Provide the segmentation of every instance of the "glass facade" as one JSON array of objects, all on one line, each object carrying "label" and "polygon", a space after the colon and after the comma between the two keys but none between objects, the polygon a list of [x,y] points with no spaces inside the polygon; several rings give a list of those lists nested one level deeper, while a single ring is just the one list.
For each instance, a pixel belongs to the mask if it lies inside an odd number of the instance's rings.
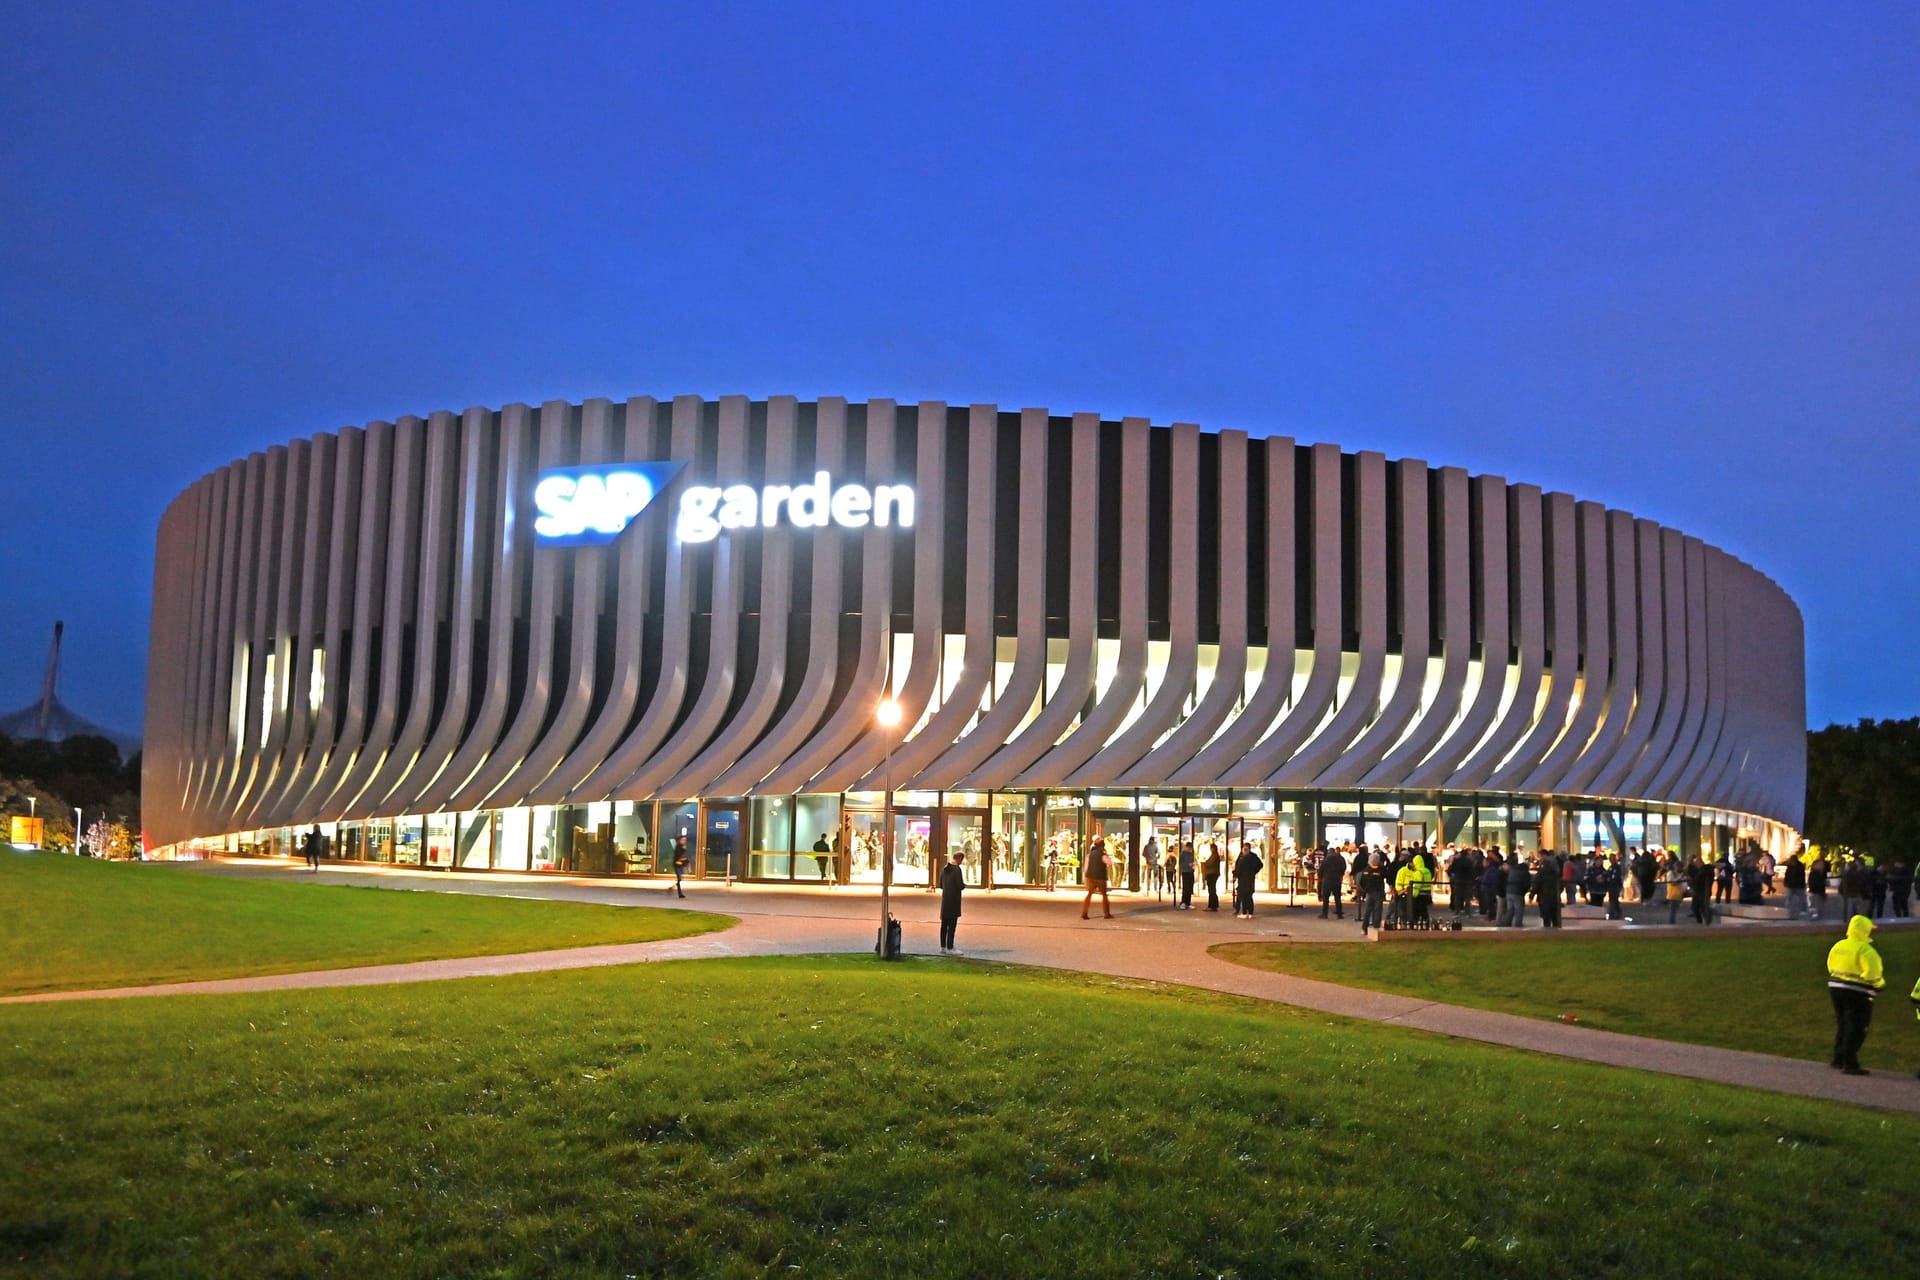
[{"label": "glass facade", "polygon": [[[946,857],[957,850],[968,885],[981,888],[1067,888],[1083,883],[1085,849],[1097,834],[1107,845],[1113,891],[1169,892],[1168,866],[1183,840],[1193,840],[1200,859],[1216,844],[1227,869],[1249,848],[1263,859],[1262,891],[1313,897],[1310,850],[1354,844],[1498,847],[1502,852],[1553,848],[1608,853],[1653,846],[1724,857],[1736,842],[1767,834],[1740,815],[1675,806],[1566,801],[1497,794],[1160,790],[898,792],[893,809],[896,886],[932,886]],[[886,796],[878,791],[679,802],[627,801],[422,815],[322,824],[330,858],[343,861],[463,871],[548,872],[596,876],[671,877],[674,837],[686,836],[691,877],[819,887],[880,884],[887,815]],[[302,832],[272,827],[156,851],[158,857],[198,857],[214,851],[250,856],[297,857]]]}]

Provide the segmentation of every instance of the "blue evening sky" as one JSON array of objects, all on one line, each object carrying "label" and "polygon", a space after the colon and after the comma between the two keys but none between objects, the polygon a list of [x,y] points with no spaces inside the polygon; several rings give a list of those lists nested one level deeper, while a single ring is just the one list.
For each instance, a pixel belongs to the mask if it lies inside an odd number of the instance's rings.
[{"label": "blue evening sky", "polygon": [[0,712],[36,697],[52,620],[67,620],[63,698],[84,715],[130,730],[142,719],[153,535],[164,505],[204,472],[270,444],[375,418],[558,397],[747,393],[981,401],[1282,433],[1533,481],[1680,527],[1751,562],[1789,591],[1806,615],[1810,723],[1920,713],[1920,7],[1911,3],[1275,4],[344,5],[79,3],[9,4],[0,51],[0,480]]}]

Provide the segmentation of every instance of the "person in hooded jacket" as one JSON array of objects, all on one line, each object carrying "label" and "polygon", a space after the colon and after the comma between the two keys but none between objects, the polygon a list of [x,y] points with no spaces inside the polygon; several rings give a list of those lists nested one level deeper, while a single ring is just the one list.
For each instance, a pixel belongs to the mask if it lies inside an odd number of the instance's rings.
[{"label": "person in hooded jacket", "polygon": [[1364,936],[1370,929],[1378,929],[1382,922],[1386,879],[1383,856],[1377,851],[1372,853],[1358,877],[1358,885],[1361,898],[1361,927]]},{"label": "person in hooded jacket", "polygon": [[1858,1055],[1871,1022],[1873,999],[1884,984],[1882,960],[1871,942],[1874,923],[1864,915],[1854,915],[1848,922],[1847,936],[1832,946],[1827,957],[1828,986],[1836,1017],[1836,1033],[1830,1066],[1852,1076],[1869,1074],[1860,1064]]},{"label": "person in hooded jacket", "polygon": [[[1920,980],[1917,980],[1909,998],[1914,1003],[1916,1018],[1920,1020]],[[1915,1070],[1915,1077],[1920,1079],[1920,1067]]]}]

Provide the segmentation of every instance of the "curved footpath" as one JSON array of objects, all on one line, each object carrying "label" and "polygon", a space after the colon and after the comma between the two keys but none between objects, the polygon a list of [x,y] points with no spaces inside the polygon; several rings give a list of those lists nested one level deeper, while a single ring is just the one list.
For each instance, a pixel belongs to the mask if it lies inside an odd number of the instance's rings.
[{"label": "curved footpath", "polygon": [[[1180,912],[1144,894],[1118,894],[1113,920],[1079,920],[1077,892],[969,892],[959,937],[966,958],[1081,971],[1200,988],[1573,1059],[1897,1110],[1920,1113],[1920,1081],[1894,1070],[1848,1078],[1816,1062],[1640,1037],[1405,997],[1246,968],[1209,955],[1208,948],[1228,941],[1359,941],[1355,921],[1321,921],[1315,912],[1264,902],[1254,921],[1235,920],[1229,910]],[[740,924],[725,931],[666,941],[314,971],[279,975],[7,997],[0,1004],[387,984],[674,960],[872,950],[879,919],[878,892],[869,888],[794,891],[770,886],[689,882],[685,904],[655,883],[361,867],[330,868],[318,873],[280,862],[225,860],[200,865],[203,873],[491,895],[689,909],[734,915]],[[937,954],[937,898],[920,888],[894,888],[891,903],[909,954]],[[1620,929],[1621,925],[1569,914],[1570,929]]]}]

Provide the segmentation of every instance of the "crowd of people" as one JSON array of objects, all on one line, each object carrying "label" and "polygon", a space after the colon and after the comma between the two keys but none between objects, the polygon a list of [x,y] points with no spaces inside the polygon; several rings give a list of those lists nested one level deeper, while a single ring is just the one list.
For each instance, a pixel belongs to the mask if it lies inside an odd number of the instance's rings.
[{"label": "crowd of people", "polygon": [[1616,851],[1571,852],[1504,850],[1497,844],[1432,850],[1417,841],[1397,847],[1352,845],[1307,850],[1298,855],[1297,870],[1326,917],[1344,919],[1348,904],[1354,906],[1364,932],[1376,927],[1435,928],[1432,903],[1436,886],[1444,884],[1453,921],[1476,917],[1495,927],[1526,927],[1530,909],[1543,927],[1560,927],[1563,907],[1584,902],[1619,920],[1631,905],[1640,919],[1679,923],[1683,911],[1694,924],[1713,924],[1721,904],[1760,905],[1783,890],[1789,918],[1817,920],[1830,915],[1828,897],[1838,894],[1838,917],[1903,918],[1910,914],[1913,872],[1899,857],[1879,862],[1863,857],[1803,850],[1780,865],[1759,844],[1745,843],[1730,856],[1716,859],[1648,846]]}]

